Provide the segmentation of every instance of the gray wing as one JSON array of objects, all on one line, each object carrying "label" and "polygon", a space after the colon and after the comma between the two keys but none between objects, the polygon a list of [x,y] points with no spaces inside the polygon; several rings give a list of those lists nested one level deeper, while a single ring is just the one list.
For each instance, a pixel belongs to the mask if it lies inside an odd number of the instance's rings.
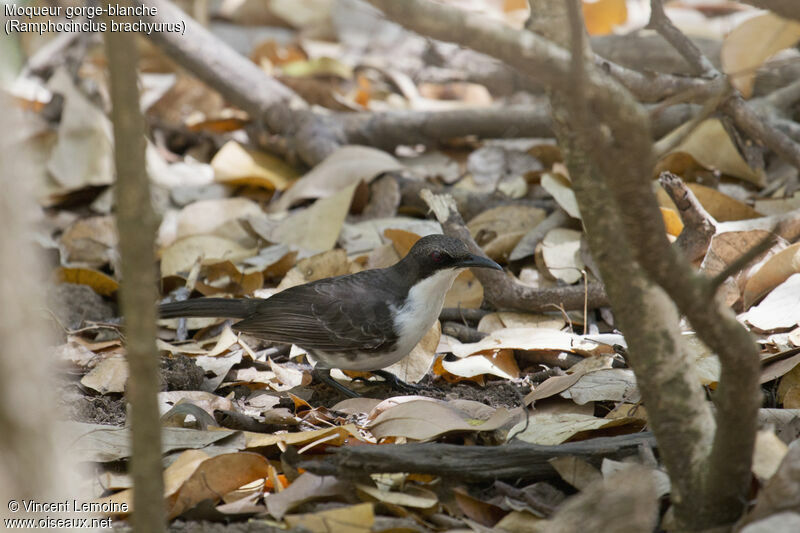
[{"label": "gray wing", "polygon": [[347,276],[323,280],[287,289],[269,298],[256,308],[248,317],[234,325],[233,329],[273,341],[296,344],[308,350],[335,351],[357,350],[370,352],[391,349],[397,340],[389,304],[397,306],[403,297],[388,290],[381,271],[373,270]]}]

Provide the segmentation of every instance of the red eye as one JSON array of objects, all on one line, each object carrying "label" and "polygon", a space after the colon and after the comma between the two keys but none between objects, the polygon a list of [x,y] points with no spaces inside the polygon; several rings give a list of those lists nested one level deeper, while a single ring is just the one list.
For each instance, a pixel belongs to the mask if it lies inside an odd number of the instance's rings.
[{"label": "red eye", "polygon": [[443,261],[444,257],[442,253],[438,251],[433,251],[430,253],[430,257],[434,262],[439,263]]}]

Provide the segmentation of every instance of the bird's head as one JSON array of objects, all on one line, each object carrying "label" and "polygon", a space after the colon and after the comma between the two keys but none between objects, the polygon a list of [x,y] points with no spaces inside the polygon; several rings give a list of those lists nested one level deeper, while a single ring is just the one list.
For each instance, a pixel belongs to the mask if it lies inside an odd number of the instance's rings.
[{"label": "bird's head", "polygon": [[438,271],[443,270],[459,269],[472,267],[502,270],[501,266],[494,261],[486,257],[471,253],[465,243],[458,239],[439,234],[435,234],[420,238],[411,249],[403,261],[414,265],[420,277],[426,277]]}]

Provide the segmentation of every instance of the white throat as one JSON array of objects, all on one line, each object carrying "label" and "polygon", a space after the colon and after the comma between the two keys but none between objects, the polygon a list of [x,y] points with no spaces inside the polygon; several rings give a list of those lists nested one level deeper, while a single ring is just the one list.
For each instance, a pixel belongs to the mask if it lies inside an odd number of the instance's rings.
[{"label": "white throat", "polygon": [[395,328],[399,335],[397,352],[403,352],[402,357],[408,354],[434,324],[441,311],[446,293],[451,287],[455,279],[464,269],[458,268],[441,270],[415,284],[409,291],[405,304],[397,310],[397,314],[395,318]]}]

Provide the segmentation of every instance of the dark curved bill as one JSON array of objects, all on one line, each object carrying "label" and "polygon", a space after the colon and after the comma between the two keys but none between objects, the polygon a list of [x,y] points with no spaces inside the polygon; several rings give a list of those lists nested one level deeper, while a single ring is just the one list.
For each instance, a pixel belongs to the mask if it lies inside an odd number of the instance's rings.
[{"label": "dark curved bill", "polygon": [[468,258],[459,261],[459,267],[486,268],[490,268],[498,270],[503,270],[501,266],[494,261],[486,257],[480,256],[474,254],[470,254]]}]

